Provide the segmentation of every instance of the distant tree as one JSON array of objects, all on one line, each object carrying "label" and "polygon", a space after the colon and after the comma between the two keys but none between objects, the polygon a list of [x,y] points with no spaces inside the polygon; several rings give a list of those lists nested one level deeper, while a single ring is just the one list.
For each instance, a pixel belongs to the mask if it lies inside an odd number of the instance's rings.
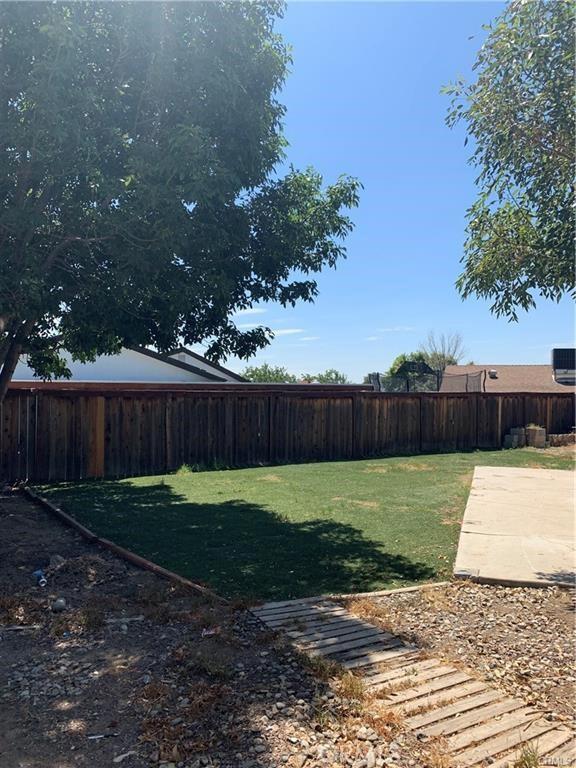
[{"label": "distant tree", "polygon": [[322,373],[319,373],[314,377],[317,382],[323,384],[344,384],[349,383],[349,379],[345,374],[341,372],[336,369],[328,369]]},{"label": "distant tree", "polygon": [[245,378],[252,382],[263,383],[297,383],[297,377],[288,372],[286,368],[278,366],[273,366],[266,363],[259,366],[249,366],[240,374]]},{"label": "distant tree", "polygon": [[467,237],[463,255],[464,270],[456,283],[464,298],[474,294],[492,301],[491,311],[516,321],[518,307],[527,310],[535,305],[534,293],[555,300],[575,289],[574,251],[574,215],[575,111],[574,88],[575,62],[574,30],[575,2],[540,0],[520,1],[514,0],[493,23],[485,27],[489,34],[478,54],[475,65],[476,81],[467,85],[462,79],[442,89],[454,98],[446,121],[450,127],[463,120],[474,147],[470,161],[478,170],[479,197],[467,213]]},{"label": "distant tree", "polygon": [[387,376],[396,376],[399,368],[406,362],[423,362],[428,364],[428,360],[424,352],[420,350],[409,353],[402,353],[395,358],[386,373]]},{"label": "distant tree", "polygon": [[432,369],[436,371],[443,371],[449,365],[454,365],[460,362],[465,353],[462,336],[458,333],[450,333],[446,334],[442,333],[437,336],[433,331],[428,333],[427,340],[420,345],[420,353],[423,354],[425,360]]},{"label": "distant tree", "polygon": [[402,353],[395,358],[388,370],[384,375],[382,383],[385,390],[402,392],[408,389],[414,389],[425,390],[437,388],[436,378],[428,374],[420,374],[412,373],[401,375],[398,372],[402,365],[407,362],[420,362],[429,364],[424,352],[418,351],[409,353]]},{"label": "distant tree", "polygon": [[244,331],[230,318],[259,301],[276,301],[284,306],[315,299],[318,286],[313,276],[345,255],[343,241],[353,225],[343,210],[357,205],[359,182],[344,176],[327,188],[314,170],[276,175],[287,145],[282,133],[283,106],[277,100],[290,60],[289,50],[273,28],[283,9],[282,2],[186,2],[168,3],[68,2],[0,3],[0,386],[0,403],[22,353],[41,377],[70,375],[60,353],[67,350],[77,360],[92,360],[96,355],[118,352],[122,345],[151,345],[162,351],[207,340],[206,356],[215,360],[234,354],[245,359],[270,342],[273,333],[262,327]]}]

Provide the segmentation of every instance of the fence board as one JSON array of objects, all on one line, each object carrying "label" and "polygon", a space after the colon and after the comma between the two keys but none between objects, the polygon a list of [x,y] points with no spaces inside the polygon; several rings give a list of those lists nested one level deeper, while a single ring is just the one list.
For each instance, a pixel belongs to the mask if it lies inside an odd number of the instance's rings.
[{"label": "fence board", "polygon": [[498,449],[501,445],[501,420],[502,400],[498,397],[492,397],[476,396],[477,412],[477,448],[484,449]]},{"label": "fence board", "polygon": [[469,450],[476,447],[478,443],[477,426],[477,410],[476,399],[474,395],[447,395],[441,398],[424,394],[421,400],[421,451],[460,450]]},{"label": "fence board", "polygon": [[183,464],[241,466],[323,460],[341,460],[381,455],[500,448],[503,436],[512,427],[534,422],[555,433],[570,431],[574,423],[574,395],[570,393],[433,393],[373,393],[350,388],[282,390],[275,388],[251,388],[174,390],[114,389],[25,389],[21,387],[10,390],[0,409],[0,477],[4,480],[60,481],[97,477],[123,477],[174,471]]}]

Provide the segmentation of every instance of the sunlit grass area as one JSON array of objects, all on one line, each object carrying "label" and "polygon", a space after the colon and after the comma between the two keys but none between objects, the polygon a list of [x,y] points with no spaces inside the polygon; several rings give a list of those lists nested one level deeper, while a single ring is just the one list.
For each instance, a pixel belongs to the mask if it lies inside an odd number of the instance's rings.
[{"label": "sunlit grass area", "polygon": [[257,599],[279,599],[333,592],[368,591],[443,579],[450,576],[474,465],[522,466],[570,469],[574,463],[568,450],[521,450],[461,453],[200,472],[183,469],[174,474],[112,481],[90,481],[44,487],[41,491],[97,533],[195,581],[204,582],[224,596],[241,596]]}]

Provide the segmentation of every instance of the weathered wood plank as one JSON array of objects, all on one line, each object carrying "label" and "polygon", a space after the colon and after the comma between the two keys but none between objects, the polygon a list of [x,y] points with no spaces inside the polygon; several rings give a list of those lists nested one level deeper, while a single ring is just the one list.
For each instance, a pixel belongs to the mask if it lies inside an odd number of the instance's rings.
[{"label": "weathered wood plank", "polygon": [[[301,631],[286,631],[285,634],[299,644],[304,644],[332,637],[338,637],[363,631],[370,631],[375,629],[374,625],[366,623],[352,622],[328,624],[320,624],[314,627],[312,630],[308,629]],[[389,633],[382,632],[382,636],[391,640],[394,636]]]},{"label": "weathered wood plank", "polygon": [[326,600],[310,603],[303,603],[301,604],[297,601],[293,601],[292,604],[277,608],[270,608],[266,605],[252,609],[253,613],[263,620],[281,618],[305,611],[311,612],[323,608],[330,608],[341,607],[332,601]]},{"label": "weathered wood plank", "polygon": [[416,727],[419,731],[432,736],[450,736],[474,725],[486,722],[491,719],[523,707],[523,702],[515,699],[507,698],[503,701],[499,700],[494,703],[494,699],[501,699],[501,693],[493,691],[487,696],[490,705],[477,707],[472,712],[464,712],[461,707],[456,707],[452,717],[439,723],[435,723],[425,727],[408,725],[412,728]]},{"label": "weathered wood plank", "polygon": [[291,638],[297,639],[299,638],[314,637],[315,635],[324,636],[330,630],[337,630],[348,627],[358,627],[369,628],[375,626],[368,622],[359,620],[352,617],[344,617],[338,616],[333,619],[327,619],[320,621],[306,622],[302,629],[290,629],[284,630],[285,634]]},{"label": "weathered wood plank", "polygon": [[398,704],[425,697],[430,694],[455,686],[460,683],[472,681],[472,679],[467,673],[457,672],[437,679],[426,682],[411,688],[392,693],[384,699],[384,703],[388,703]]},{"label": "weathered wood plank", "polygon": [[447,690],[443,690],[429,694],[421,698],[406,701],[406,700],[395,702],[391,699],[386,703],[391,709],[400,711],[405,715],[420,713],[420,710],[425,711],[429,710],[437,706],[443,706],[452,703],[458,699],[489,690],[487,684],[480,681],[473,681],[471,682],[464,682]]},{"label": "weathered wood plank", "polygon": [[[428,731],[429,726],[436,726],[441,728],[447,723],[451,723],[454,716],[462,715],[467,712],[476,710],[501,698],[501,693],[493,689],[488,689],[482,693],[457,700],[456,702],[438,707],[425,713],[406,718],[405,722],[408,728],[440,736],[441,732],[432,732]],[[455,723],[460,718],[456,717]]]},{"label": "weathered wood plank", "polygon": [[[568,737],[558,749],[556,743],[547,754],[551,758],[555,760],[562,759],[565,766],[569,766],[573,763],[576,763],[576,740],[572,734],[567,731],[565,735]],[[559,761],[556,765],[560,765]]]},{"label": "weathered wood plank", "polygon": [[383,635],[379,630],[374,628],[370,629],[359,628],[342,635],[325,637],[318,640],[297,641],[296,645],[300,648],[307,651],[340,647],[344,644],[354,641],[371,638],[372,642],[382,639],[388,639],[388,637]]},{"label": "weathered wood plank", "polygon": [[356,649],[355,651],[341,654],[335,660],[347,669],[354,669],[382,663],[400,658],[413,659],[419,655],[419,649],[415,646],[407,646],[401,641],[396,641],[389,644],[387,650],[380,650],[380,643],[376,649]]},{"label": "weathered wood plank", "polygon": [[504,714],[500,717],[493,717],[487,722],[480,723],[448,738],[448,745],[452,750],[457,751],[469,746],[482,742],[501,733],[519,729],[524,729],[535,720],[542,717],[541,713],[536,712],[532,707],[522,707],[515,711]]},{"label": "weathered wood plank", "polygon": [[299,611],[283,617],[277,618],[264,618],[260,619],[269,627],[277,627],[286,626],[292,624],[305,624],[306,618],[313,618],[319,616],[333,617],[346,615],[345,609],[333,607],[335,608],[317,609],[313,611],[305,610]]},{"label": "weathered wood plank", "polygon": [[307,652],[311,655],[316,655],[331,656],[348,650],[369,647],[379,647],[383,649],[384,645],[380,637],[380,632],[376,631],[374,634],[356,639],[346,640],[332,645],[309,649]]},{"label": "weathered wood plank", "polygon": [[467,766],[473,766],[489,758],[496,757],[515,748],[519,745],[538,739],[548,731],[554,730],[556,726],[553,722],[542,719],[532,722],[526,727],[521,726],[513,730],[486,740],[476,746],[467,749],[457,754],[455,761],[458,765]]},{"label": "weathered wood plank", "polygon": [[[573,749],[563,754],[559,754],[555,751],[559,746],[561,750],[569,744],[574,735],[568,729],[561,727],[549,731],[530,740],[521,742],[514,748],[505,752],[495,759],[491,757],[490,768],[514,768],[516,762],[521,756],[523,747],[527,744],[532,744],[538,753],[539,765],[558,765],[572,768],[576,754]],[[552,760],[558,757],[563,761],[558,763]],[[484,763],[477,764],[475,765],[484,765]],[[567,758],[569,762],[564,762]]]},{"label": "weathered wood plank", "polygon": [[[434,659],[424,659],[405,666],[382,673],[376,674],[369,677],[366,682],[369,687],[376,687],[380,688],[386,685],[392,685],[398,682],[402,683],[413,681],[416,675],[425,672],[429,672],[433,674],[432,670],[438,671],[444,669],[439,661]],[[457,671],[453,668],[450,668],[451,672]]]}]

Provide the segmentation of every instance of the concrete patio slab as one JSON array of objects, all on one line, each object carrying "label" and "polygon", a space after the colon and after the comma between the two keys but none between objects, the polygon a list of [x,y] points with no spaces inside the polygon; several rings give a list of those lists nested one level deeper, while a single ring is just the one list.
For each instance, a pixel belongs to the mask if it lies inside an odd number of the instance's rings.
[{"label": "concrete patio slab", "polygon": [[462,525],[454,572],[454,576],[471,578],[477,581],[510,585],[539,586],[559,584],[573,586],[576,578],[575,513],[575,475],[570,471],[526,468],[476,467]]}]

